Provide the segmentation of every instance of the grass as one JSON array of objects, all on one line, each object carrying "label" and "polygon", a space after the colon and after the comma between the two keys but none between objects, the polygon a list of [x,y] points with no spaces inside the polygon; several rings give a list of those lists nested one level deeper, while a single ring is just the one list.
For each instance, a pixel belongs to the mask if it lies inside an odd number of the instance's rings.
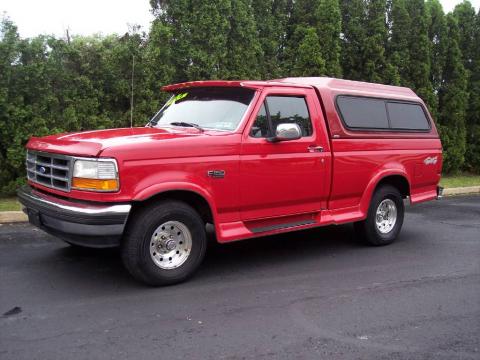
[{"label": "grass", "polygon": [[480,186],[480,175],[462,174],[463,175],[447,176],[443,176],[441,180],[440,185],[446,188],[464,187],[475,186]]},{"label": "grass", "polygon": [[21,210],[21,206],[19,202],[18,202],[16,198],[12,197],[13,198],[0,198],[0,211],[19,211]]}]

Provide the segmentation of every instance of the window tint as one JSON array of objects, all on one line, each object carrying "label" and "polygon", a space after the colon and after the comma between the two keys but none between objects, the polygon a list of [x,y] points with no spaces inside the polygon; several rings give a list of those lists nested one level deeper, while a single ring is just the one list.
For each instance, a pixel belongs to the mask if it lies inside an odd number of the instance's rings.
[{"label": "window tint", "polygon": [[[268,96],[266,99],[273,129],[276,129],[277,125],[281,123],[294,123],[298,124],[302,132],[302,137],[308,136],[312,135],[312,126],[306,102],[303,97],[283,96]],[[250,136],[260,138],[270,136],[270,132],[265,104],[263,104],[257,115],[257,117],[250,132]]]},{"label": "window tint", "polygon": [[388,120],[384,100],[365,98],[361,98],[342,96],[337,97],[337,103],[342,117],[347,127],[356,128],[385,129],[389,128]]},{"label": "window tint", "polygon": [[276,129],[277,125],[281,123],[295,123],[299,125],[302,132],[302,137],[309,136],[312,134],[312,126],[306,102],[303,97],[272,96],[266,98],[270,115],[272,121],[273,129]]},{"label": "window tint", "polygon": [[252,127],[250,134],[250,136],[257,138],[261,138],[269,136],[269,130],[267,116],[265,106],[263,103],[262,106],[258,113],[255,121]]},{"label": "window tint", "polygon": [[392,102],[387,102],[388,113],[390,121],[391,127],[394,129],[423,130],[429,130],[430,126],[425,114],[421,106],[417,104],[400,103]]}]

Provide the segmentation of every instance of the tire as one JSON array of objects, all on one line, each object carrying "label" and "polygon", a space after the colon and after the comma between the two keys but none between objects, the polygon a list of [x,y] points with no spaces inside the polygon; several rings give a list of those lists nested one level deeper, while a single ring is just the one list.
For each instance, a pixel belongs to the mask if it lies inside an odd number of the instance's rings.
[{"label": "tire", "polygon": [[175,284],[184,281],[193,275],[205,256],[207,241],[204,222],[196,211],[185,203],[179,201],[165,200],[149,206],[140,210],[130,219],[121,249],[122,260],[126,268],[134,278],[149,285],[155,286]]},{"label": "tire", "polygon": [[[388,245],[395,241],[399,234],[404,220],[404,205],[402,196],[397,188],[390,185],[383,185],[377,189],[372,197],[366,220],[354,223],[355,230],[358,237],[369,245],[378,246]],[[377,219],[377,211],[379,211],[379,216]]]}]

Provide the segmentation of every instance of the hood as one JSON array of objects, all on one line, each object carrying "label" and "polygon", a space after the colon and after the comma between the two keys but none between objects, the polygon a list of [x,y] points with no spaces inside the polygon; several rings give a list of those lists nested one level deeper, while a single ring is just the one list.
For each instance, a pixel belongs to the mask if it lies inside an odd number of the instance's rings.
[{"label": "hood", "polygon": [[73,133],[52,135],[39,138],[32,137],[27,144],[27,148],[33,150],[71,155],[90,157],[98,156],[104,149],[118,145],[137,143],[144,143],[154,141],[189,137],[194,136],[204,136],[208,133],[201,133],[196,129],[191,128],[173,129],[162,129],[143,127],[141,128],[126,128],[101,130]]}]

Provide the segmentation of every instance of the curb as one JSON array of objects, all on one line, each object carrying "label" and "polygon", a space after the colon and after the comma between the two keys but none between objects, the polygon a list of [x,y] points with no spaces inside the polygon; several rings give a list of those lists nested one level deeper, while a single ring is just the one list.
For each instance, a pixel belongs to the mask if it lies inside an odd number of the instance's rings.
[{"label": "curb", "polygon": [[444,189],[443,194],[445,196],[463,195],[468,194],[476,194],[480,193],[480,186],[469,186],[471,187],[466,187],[448,188]]},{"label": "curb", "polygon": [[21,211],[4,211],[0,212],[0,224],[5,223],[26,222],[28,221],[28,216],[27,218],[26,214]]},{"label": "curb", "polygon": [[[21,211],[2,211],[0,214],[0,224],[5,223],[9,223],[28,222],[28,218],[26,214]],[[480,186],[473,186],[469,187],[465,187],[449,188],[444,189],[443,194],[445,196],[465,195],[470,194],[480,194]]]}]

